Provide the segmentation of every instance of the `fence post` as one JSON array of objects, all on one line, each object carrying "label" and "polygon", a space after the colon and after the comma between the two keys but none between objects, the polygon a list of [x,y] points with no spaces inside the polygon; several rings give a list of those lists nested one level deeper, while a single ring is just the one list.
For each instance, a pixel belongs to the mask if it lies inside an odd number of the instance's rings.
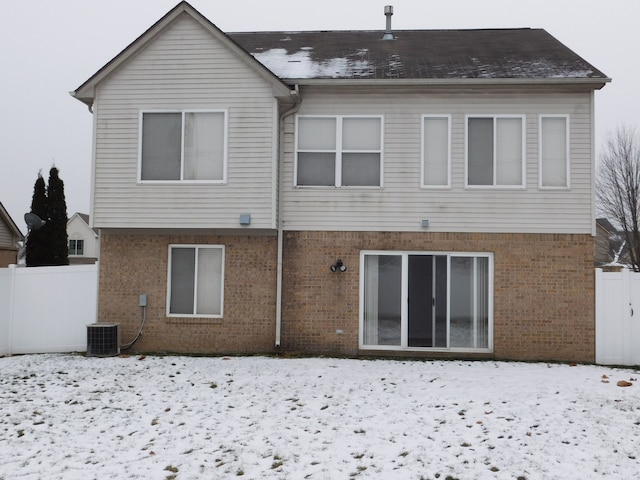
[{"label": "fence post", "polygon": [[10,288],[9,297],[8,320],[8,354],[10,357],[13,353],[14,335],[15,309],[15,300],[16,278],[17,265],[12,264],[8,266],[10,274]]}]

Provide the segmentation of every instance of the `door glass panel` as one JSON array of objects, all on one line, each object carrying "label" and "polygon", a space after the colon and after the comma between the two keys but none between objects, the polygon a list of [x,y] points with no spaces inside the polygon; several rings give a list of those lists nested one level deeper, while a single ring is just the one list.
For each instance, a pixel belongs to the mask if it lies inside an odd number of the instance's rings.
[{"label": "door glass panel", "polygon": [[366,255],[365,261],[364,310],[363,340],[365,345],[390,345],[401,346],[401,295],[402,273],[402,257],[398,255]]},{"label": "door glass panel", "polygon": [[466,348],[488,348],[488,343],[488,259],[484,257],[475,258],[469,257],[451,257],[451,293],[450,346]]},{"label": "door glass panel", "polygon": [[446,294],[447,288],[447,256],[411,255],[408,261],[408,347],[436,347],[445,348],[447,331],[446,324],[447,298]]},{"label": "door glass panel", "polygon": [[485,257],[479,257],[475,259],[476,297],[476,342],[474,347],[479,348],[489,348],[489,259]]},{"label": "door glass panel", "polygon": [[473,278],[472,274],[473,264],[473,259],[468,257],[451,257],[451,313],[450,330],[451,334],[450,343],[451,347],[471,347],[473,340]]}]

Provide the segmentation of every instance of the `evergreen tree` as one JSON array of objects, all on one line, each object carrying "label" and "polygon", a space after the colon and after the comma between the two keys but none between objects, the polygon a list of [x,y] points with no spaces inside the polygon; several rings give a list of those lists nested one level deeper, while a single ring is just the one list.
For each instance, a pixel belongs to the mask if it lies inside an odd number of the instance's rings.
[{"label": "evergreen tree", "polygon": [[46,222],[41,228],[29,231],[26,247],[26,266],[44,266],[69,265],[68,254],[67,219],[67,212],[63,181],[59,177],[57,168],[52,166],[47,187],[40,173],[34,187],[34,192],[32,200],[31,211]]},{"label": "evergreen tree", "polygon": [[63,181],[59,177],[57,167],[52,167],[49,176],[47,192],[47,225],[45,225],[46,231],[48,235],[48,253],[45,265],[69,265],[68,257],[67,212]]},{"label": "evergreen tree", "polygon": [[[26,266],[38,266],[43,265],[46,260],[47,250],[47,243],[46,232],[41,229],[29,231],[26,246]],[[43,220],[47,220],[47,199],[45,182],[40,172],[35,183],[31,206],[31,212],[37,215]]]}]

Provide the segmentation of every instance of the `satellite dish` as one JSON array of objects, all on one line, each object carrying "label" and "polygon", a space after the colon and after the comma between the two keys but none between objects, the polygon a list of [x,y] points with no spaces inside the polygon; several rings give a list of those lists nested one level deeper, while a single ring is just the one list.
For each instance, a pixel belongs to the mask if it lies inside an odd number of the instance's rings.
[{"label": "satellite dish", "polygon": [[34,231],[39,229],[46,224],[46,221],[39,218],[39,216],[31,212],[24,214],[24,218],[27,225],[29,231]]}]

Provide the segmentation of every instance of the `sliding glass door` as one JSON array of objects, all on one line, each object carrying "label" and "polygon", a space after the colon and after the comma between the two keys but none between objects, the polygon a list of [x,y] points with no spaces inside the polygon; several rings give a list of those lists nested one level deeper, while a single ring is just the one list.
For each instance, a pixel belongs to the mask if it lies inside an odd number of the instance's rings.
[{"label": "sliding glass door", "polygon": [[483,351],[491,349],[492,279],[492,258],[490,254],[386,252],[362,252],[361,348],[478,350]]}]

